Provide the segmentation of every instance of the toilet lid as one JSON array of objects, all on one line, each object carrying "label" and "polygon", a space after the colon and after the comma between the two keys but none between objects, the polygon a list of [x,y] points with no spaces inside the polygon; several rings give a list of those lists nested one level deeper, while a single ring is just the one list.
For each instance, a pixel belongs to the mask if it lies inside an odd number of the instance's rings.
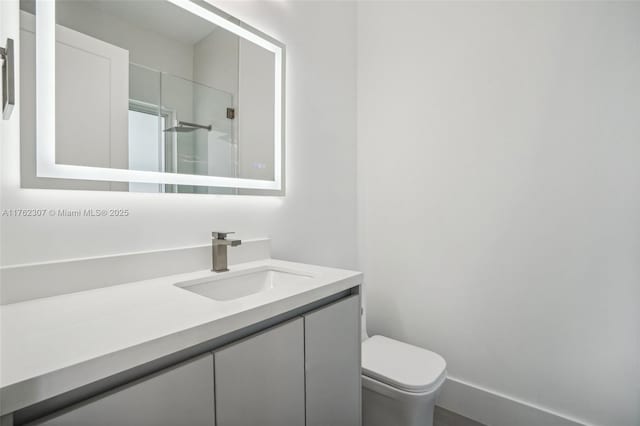
[{"label": "toilet lid", "polygon": [[424,393],[432,390],[446,373],[446,362],[441,356],[425,349],[378,335],[365,340],[362,344],[362,367],[364,375],[404,391],[418,393]]}]

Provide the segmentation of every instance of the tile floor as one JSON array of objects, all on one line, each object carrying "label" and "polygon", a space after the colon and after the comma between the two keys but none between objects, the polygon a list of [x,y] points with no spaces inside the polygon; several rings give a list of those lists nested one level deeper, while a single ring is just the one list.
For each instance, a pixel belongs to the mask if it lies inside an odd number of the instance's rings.
[{"label": "tile floor", "polygon": [[487,426],[480,423],[473,420],[453,412],[440,407],[436,406],[433,426]]}]

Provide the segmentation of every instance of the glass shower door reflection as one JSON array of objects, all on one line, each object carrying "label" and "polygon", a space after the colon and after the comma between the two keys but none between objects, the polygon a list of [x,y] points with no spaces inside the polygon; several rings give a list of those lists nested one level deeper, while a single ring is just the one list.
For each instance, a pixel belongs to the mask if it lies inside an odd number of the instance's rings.
[{"label": "glass shower door reflection", "polygon": [[[169,123],[164,130],[167,155],[165,167],[168,172],[228,177],[238,177],[238,151],[234,136],[233,118],[227,118],[227,108],[233,108],[233,96],[226,92],[168,74],[163,73],[161,83],[162,114],[169,119]],[[207,188],[178,186],[178,192],[210,192]],[[221,191],[234,193],[233,189]],[[218,187],[214,193],[222,193]]]}]

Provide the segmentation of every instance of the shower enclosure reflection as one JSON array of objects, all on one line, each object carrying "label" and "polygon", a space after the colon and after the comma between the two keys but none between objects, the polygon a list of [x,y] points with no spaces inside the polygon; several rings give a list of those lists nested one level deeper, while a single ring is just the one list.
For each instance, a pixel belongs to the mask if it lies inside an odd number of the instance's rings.
[{"label": "shower enclosure reflection", "polygon": [[[129,70],[128,141],[129,169],[152,171],[231,177],[239,177],[239,152],[237,140],[234,136],[234,99],[232,94],[166,73],[135,64],[129,64]],[[206,187],[142,184],[130,184],[129,191],[161,192],[206,192]],[[232,190],[217,189],[217,193],[223,192],[232,193]]]},{"label": "shower enclosure reflection", "polygon": [[[274,116],[275,80],[274,53],[168,1],[134,2],[119,0],[55,0],[55,39],[55,164],[246,179],[275,180]],[[35,0],[21,0],[22,92],[28,96],[23,109],[23,169],[33,171],[35,107],[35,85],[36,27],[37,13]],[[238,193],[237,188],[229,188],[150,183],[117,183],[40,179],[29,173],[23,173],[23,186],[156,192]]]}]

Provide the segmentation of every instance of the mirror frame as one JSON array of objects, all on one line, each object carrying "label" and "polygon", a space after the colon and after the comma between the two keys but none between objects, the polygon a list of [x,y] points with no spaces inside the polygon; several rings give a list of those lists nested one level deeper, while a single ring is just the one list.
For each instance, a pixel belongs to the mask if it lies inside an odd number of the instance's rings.
[{"label": "mirror frame", "polygon": [[269,191],[268,195],[284,195],[285,152],[284,148],[285,138],[284,132],[285,120],[285,45],[280,42],[220,10],[203,0],[165,0],[262,47],[274,53],[275,59],[274,142],[274,180],[265,180],[198,175],[73,165],[57,164],[55,160],[55,101],[55,27],[56,23],[55,0],[36,0],[36,158],[36,172],[38,177],[106,181],[187,185],[261,190]]}]

